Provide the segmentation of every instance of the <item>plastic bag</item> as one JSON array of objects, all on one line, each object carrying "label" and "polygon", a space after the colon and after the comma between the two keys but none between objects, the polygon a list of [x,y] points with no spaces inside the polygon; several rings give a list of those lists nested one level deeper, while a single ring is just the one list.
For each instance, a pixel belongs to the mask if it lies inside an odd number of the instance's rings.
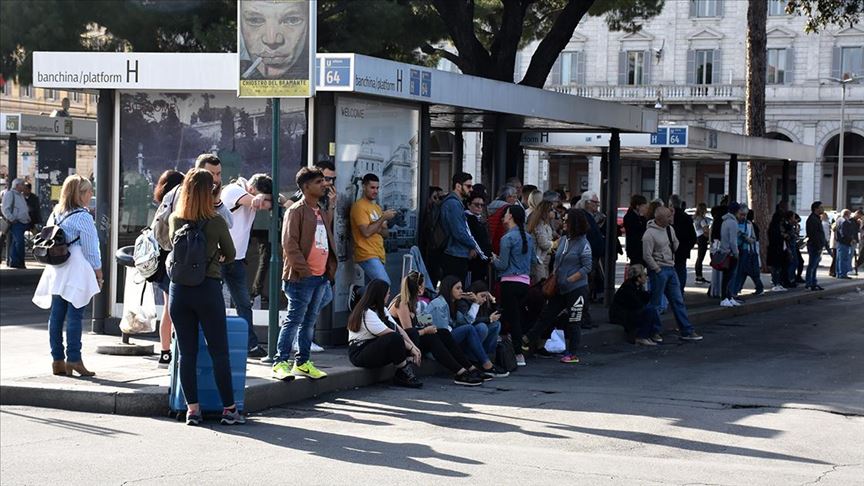
[{"label": "plastic bag", "polygon": [[157,317],[154,310],[146,309],[142,306],[127,306],[127,309],[119,325],[121,331],[127,334],[136,334],[151,333],[155,331],[157,326]]},{"label": "plastic bag", "polygon": [[557,329],[553,331],[550,337],[545,344],[545,349],[550,353],[561,353],[565,351],[566,347],[563,330]]}]

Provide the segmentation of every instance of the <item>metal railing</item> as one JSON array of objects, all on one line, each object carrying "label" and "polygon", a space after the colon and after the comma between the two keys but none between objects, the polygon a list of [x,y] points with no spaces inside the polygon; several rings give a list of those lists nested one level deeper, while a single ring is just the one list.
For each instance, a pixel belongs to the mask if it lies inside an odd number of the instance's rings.
[{"label": "metal railing", "polygon": [[744,86],[733,84],[712,84],[710,85],[638,85],[634,86],[626,85],[555,85],[546,88],[559,92],[585,97],[635,103],[654,103],[659,100],[663,103],[700,103],[744,101]]}]

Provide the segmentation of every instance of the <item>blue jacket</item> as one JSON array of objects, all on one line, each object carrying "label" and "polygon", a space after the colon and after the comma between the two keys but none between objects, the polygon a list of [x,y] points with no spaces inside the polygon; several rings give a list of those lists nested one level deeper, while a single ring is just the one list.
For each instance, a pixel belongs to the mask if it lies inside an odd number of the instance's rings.
[{"label": "blue jacket", "polygon": [[[467,313],[457,310],[455,318],[451,318],[449,307],[443,296],[438,296],[429,303],[425,310],[425,313],[431,315],[433,324],[438,328],[451,330],[459,326],[473,323],[475,317],[479,306],[473,304]],[[469,315],[473,312],[473,316]]]},{"label": "blue jacket", "polygon": [[500,277],[519,275],[530,275],[530,271],[532,260],[535,256],[533,237],[526,233],[527,241],[527,250],[524,254],[522,251],[522,239],[518,227],[513,227],[502,237],[500,245],[500,256],[494,263]]},{"label": "blue jacket", "polygon": [[471,234],[464,214],[465,208],[463,202],[455,193],[451,192],[446,196],[441,205],[441,222],[448,237],[448,242],[444,253],[455,257],[467,259],[472,248],[482,255],[482,250],[481,250]]},{"label": "blue jacket", "polygon": [[[559,295],[567,294],[577,289],[588,285],[588,275],[592,269],[592,249],[586,237],[582,236],[572,240],[562,241],[559,245],[555,255],[555,263],[558,286]],[[580,271],[582,278],[572,283],[566,279],[575,273]]]}]

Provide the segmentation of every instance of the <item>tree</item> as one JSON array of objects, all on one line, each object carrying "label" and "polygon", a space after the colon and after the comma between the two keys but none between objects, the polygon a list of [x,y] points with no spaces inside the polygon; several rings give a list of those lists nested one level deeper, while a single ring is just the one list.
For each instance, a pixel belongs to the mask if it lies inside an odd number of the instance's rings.
[{"label": "tree", "polygon": [[786,13],[802,15],[808,18],[805,28],[806,33],[817,33],[828,25],[835,25],[841,27],[850,26],[859,22],[864,12],[864,1],[860,0],[787,0]]}]

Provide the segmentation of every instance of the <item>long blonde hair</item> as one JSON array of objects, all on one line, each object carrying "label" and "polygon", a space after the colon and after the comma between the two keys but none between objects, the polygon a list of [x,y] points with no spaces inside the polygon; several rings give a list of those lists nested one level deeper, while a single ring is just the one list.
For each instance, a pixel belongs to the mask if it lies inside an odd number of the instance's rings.
[{"label": "long blonde hair", "polygon": [[212,174],[208,171],[204,169],[192,169],[187,173],[182,186],[182,192],[174,212],[175,216],[181,219],[189,221],[198,221],[206,219],[210,219],[216,216],[213,200],[213,190],[214,180]]},{"label": "long blonde hair", "polygon": [[55,206],[53,211],[55,215],[60,215],[78,208],[86,207],[87,201],[82,204],[81,200],[86,192],[92,190],[93,186],[89,180],[79,175],[75,174],[67,177],[62,185],[60,197],[58,202]]},{"label": "long blonde hair", "polygon": [[541,201],[532,212],[528,219],[526,228],[529,233],[533,234],[538,226],[542,223],[548,223],[550,219],[550,213],[555,205],[550,201]]}]

